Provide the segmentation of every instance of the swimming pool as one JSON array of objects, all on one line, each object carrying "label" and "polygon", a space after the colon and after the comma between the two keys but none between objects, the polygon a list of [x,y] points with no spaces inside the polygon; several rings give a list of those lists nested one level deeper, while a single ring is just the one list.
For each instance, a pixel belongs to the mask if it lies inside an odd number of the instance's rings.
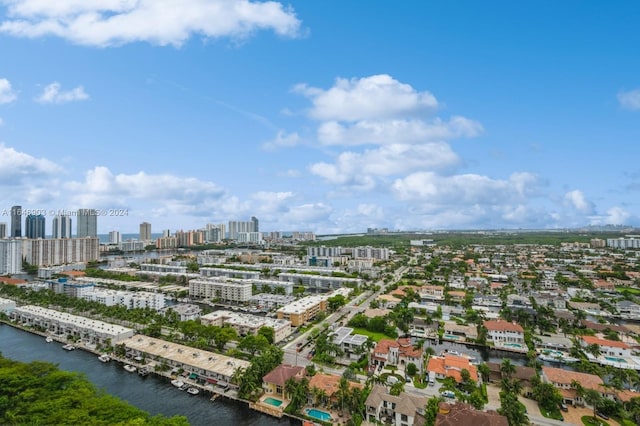
[{"label": "swimming pool", "polygon": [[624,358],[620,358],[608,356],[605,356],[604,358],[609,361],[620,363],[626,363],[626,361]]},{"label": "swimming pool", "polygon": [[444,338],[452,340],[459,340],[460,338],[460,336],[449,334],[444,334],[443,337]]},{"label": "swimming pool", "polygon": [[265,398],[263,402],[270,405],[277,407],[279,407],[282,403],[284,401],[270,397],[266,398]]},{"label": "swimming pool", "polygon": [[505,343],[502,345],[506,347],[523,348],[523,345],[518,343]]},{"label": "swimming pool", "polygon": [[306,409],[306,414],[310,417],[323,421],[331,421],[332,417],[330,413],[314,408],[310,409]]}]

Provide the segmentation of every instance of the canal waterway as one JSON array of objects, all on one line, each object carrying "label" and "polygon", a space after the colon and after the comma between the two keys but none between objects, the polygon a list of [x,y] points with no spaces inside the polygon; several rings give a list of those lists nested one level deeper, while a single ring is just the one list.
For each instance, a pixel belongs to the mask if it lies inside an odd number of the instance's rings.
[{"label": "canal waterway", "polygon": [[46,343],[44,338],[12,327],[5,324],[0,324],[0,351],[4,357],[23,362],[40,361],[55,363],[63,370],[83,373],[94,385],[112,395],[116,396],[153,415],[161,414],[167,416],[181,415],[186,417],[192,426],[226,425],[241,426],[298,426],[300,422],[288,418],[278,419],[250,410],[247,404],[222,398],[211,401],[208,393],[193,396],[172,386],[167,379],[152,375],[142,377],[134,373],[128,373],[117,362],[101,363],[95,355],[81,350],[69,351],[62,350],[62,344],[56,342]]}]

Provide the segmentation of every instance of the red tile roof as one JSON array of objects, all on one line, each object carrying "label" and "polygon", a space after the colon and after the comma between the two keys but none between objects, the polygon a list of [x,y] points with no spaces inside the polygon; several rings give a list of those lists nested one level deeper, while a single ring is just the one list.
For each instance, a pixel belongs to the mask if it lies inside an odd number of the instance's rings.
[{"label": "red tile roof", "polygon": [[598,338],[594,336],[581,336],[580,338],[588,345],[592,344],[596,344],[600,346],[606,346],[627,349],[631,348],[627,344],[623,342],[604,339]]},{"label": "red tile roof", "polygon": [[298,366],[294,366],[285,364],[281,364],[262,378],[264,382],[281,386],[284,386],[286,381],[291,377],[300,376],[300,374],[304,369],[304,367]]},{"label": "red tile roof", "polygon": [[524,329],[518,324],[514,322],[511,322],[498,319],[500,320],[493,320],[485,321],[484,326],[490,331],[507,331],[524,333]]}]

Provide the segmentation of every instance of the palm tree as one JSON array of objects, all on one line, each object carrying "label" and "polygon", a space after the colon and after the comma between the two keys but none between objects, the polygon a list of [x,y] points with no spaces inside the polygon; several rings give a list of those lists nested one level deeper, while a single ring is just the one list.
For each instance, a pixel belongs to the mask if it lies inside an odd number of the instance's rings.
[{"label": "palm tree", "polygon": [[516,366],[512,364],[512,363],[509,358],[504,358],[502,361],[500,368],[501,376],[502,374],[503,378],[510,379],[516,371]]}]

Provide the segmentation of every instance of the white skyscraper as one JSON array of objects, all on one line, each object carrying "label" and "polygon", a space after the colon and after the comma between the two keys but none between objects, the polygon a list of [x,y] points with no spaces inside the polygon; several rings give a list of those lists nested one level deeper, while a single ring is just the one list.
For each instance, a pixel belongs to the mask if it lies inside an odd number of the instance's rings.
[{"label": "white skyscraper", "polygon": [[72,238],[72,221],[70,217],[65,215],[54,216],[52,223],[52,238]]},{"label": "white skyscraper", "polygon": [[109,244],[111,244],[116,245],[121,243],[122,242],[121,233],[118,231],[110,231],[109,234]]},{"label": "white skyscraper", "polygon": [[19,274],[22,270],[23,241],[10,239],[0,240],[0,275]]}]

